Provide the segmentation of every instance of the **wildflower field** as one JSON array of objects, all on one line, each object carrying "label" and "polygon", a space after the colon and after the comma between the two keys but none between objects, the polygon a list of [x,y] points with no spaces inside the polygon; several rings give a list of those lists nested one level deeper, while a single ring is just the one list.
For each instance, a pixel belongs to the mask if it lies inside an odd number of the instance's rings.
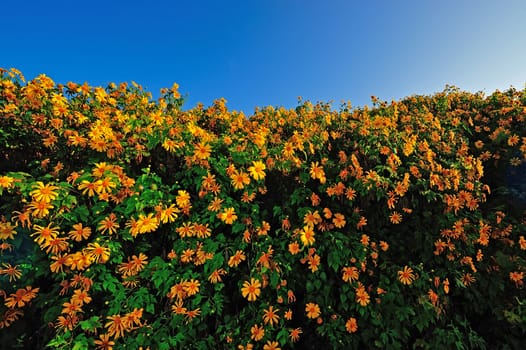
[{"label": "wildflower field", "polygon": [[431,96],[413,96],[390,103],[373,99],[370,107],[358,108],[300,101],[296,109],[261,108],[250,117],[227,110],[224,100],[183,111],[178,86],[163,90],[156,101],[136,83],[95,87],[78,83],[58,84],[44,74],[28,82],[17,70],[0,69],[0,343],[11,348],[52,349],[395,349],[520,349],[526,334],[526,294],[523,281],[526,268],[526,90],[495,92],[488,96],[464,92],[452,87]]}]

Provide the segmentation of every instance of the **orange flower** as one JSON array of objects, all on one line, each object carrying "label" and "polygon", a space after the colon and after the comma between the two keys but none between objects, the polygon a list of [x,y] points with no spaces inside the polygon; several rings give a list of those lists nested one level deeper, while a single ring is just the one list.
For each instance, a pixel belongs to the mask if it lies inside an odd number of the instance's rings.
[{"label": "orange flower", "polygon": [[99,223],[98,230],[102,232],[101,233],[105,234],[107,230],[109,235],[111,235],[117,232],[117,230],[120,226],[119,225],[116,221],[117,220],[117,216],[113,213],[110,214],[110,215],[105,218]]},{"label": "orange flower", "polygon": [[9,239],[13,239],[17,232],[13,226],[8,222],[1,222],[0,220],[0,239],[5,240]]},{"label": "orange flower", "polygon": [[191,321],[194,318],[200,315],[201,312],[200,308],[198,308],[196,309],[187,311],[186,313],[186,317],[187,321]]},{"label": "orange flower", "polygon": [[358,285],[360,286],[355,289],[356,297],[356,301],[362,306],[367,306],[370,302],[370,298],[369,294],[365,291],[365,287],[362,285]]},{"label": "orange flower", "polygon": [[288,245],[288,249],[291,254],[294,255],[298,254],[300,251],[300,247],[298,242],[294,241]]},{"label": "orange flower", "polygon": [[335,215],[334,213],[334,217],[332,221],[336,228],[342,228],[344,227],[346,223],[344,215],[340,213],[336,213]]},{"label": "orange flower", "polygon": [[398,224],[402,222],[402,215],[396,211],[393,211],[389,217],[391,223],[396,224]]},{"label": "orange flower", "polygon": [[279,322],[279,315],[276,313],[280,310],[278,309],[274,309],[272,305],[268,307],[270,308],[264,310],[263,320],[265,324],[270,324],[270,326],[273,326]]},{"label": "orange flower", "polygon": [[4,268],[0,269],[0,275],[4,274],[9,276],[9,283],[18,279],[22,276],[22,272],[18,269],[18,265],[12,266],[11,264],[7,263],[1,263]]},{"label": "orange flower", "polygon": [[359,221],[356,226],[358,228],[356,229],[361,229],[365,226],[367,225],[367,219],[365,217],[361,216]]},{"label": "orange flower", "polygon": [[222,276],[226,274],[226,272],[224,269],[220,268],[215,270],[209,275],[208,279],[210,283],[215,284],[219,282],[222,282]]},{"label": "orange flower", "polygon": [[520,272],[514,271],[509,273],[510,280],[514,282],[517,288],[522,287],[523,284],[524,272]]},{"label": "orange flower", "polygon": [[281,350],[280,346],[279,348],[279,343],[275,341],[270,341],[269,339],[265,345],[264,344],[263,350]]},{"label": "orange flower", "polygon": [[247,298],[249,302],[250,301],[255,301],[260,294],[261,292],[261,284],[259,280],[252,278],[251,279],[249,283],[249,281],[245,281],[241,290],[243,297]]},{"label": "orange flower", "polygon": [[246,257],[243,251],[239,250],[237,250],[235,254],[229,258],[228,265],[230,267],[237,267],[240,263],[246,259]]},{"label": "orange flower", "polygon": [[186,294],[189,296],[191,296],[197,294],[199,291],[200,283],[198,280],[192,279],[188,281],[186,281],[184,282],[184,286]]},{"label": "orange flower", "polygon": [[351,201],[355,199],[356,197],[356,192],[355,190],[351,188],[347,188],[345,192],[345,195],[347,199]]},{"label": "orange flower", "polygon": [[513,134],[508,138],[507,143],[510,146],[514,146],[518,144],[519,140],[519,136],[515,134]]},{"label": "orange flower", "polygon": [[176,197],[176,203],[179,208],[181,208],[181,209],[190,205],[190,195],[187,191],[183,190],[178,190],[178,194]]},{"label": "orange flower", "polygon": [[290,321],[292,318],[292,311],[293,310],[289,309],[284,313],[284,317],[285,319]]},{"label": "orange flower", "polygon": [[11,293],[10,296],[5,298],[4,302],[5,306],[9,308],[13,308],[17,307],[20,308],[24,306],[28,303],[35,298],[40,288],[32,288],[31,286],[27,286],[25,289],[23,288],[18,289],[15,293]]},{"label": "orange flower", "polygon": [[187,308],[183,307],[183,303],[182,300],[179,300],[175,302],[171,309],[173,313],[181,315],[182,314],[186,314],[187,312]]},{"label": "orange flower", "polygon": [[353,317],[352,317],[348,319],[345,325],[346,327],[347,332],[352,333],[356,332],[358,329],[357,320]]},{"label": "orange flower", "polygon": [[257,325],[252,326],[251,329],[251,339],[257,341],[261,340],[264,336],[265,332],[264,328],[256,324]]},{"label": "orange flower", "polygon": [[315,303],[307,303],[305,309],[307,317],[313,319],[317,318],[320,314],[321,313],[319,305]]},{"label": "orange flower", "polygon": [[320,264],[321,260],[320,256],[316,254],[312,255],[314,256],[309,256],[307,259],[309,267],[309,268],[311,271],[313,273],[317,271]]},{"label": "orange flower", "polygon": [[409,266],[404,266],[404,268],[400,271],[398,271],[398,277],[401,283],[405,285],[410,285],[415,280],[415,276],[413,272],[412,268],[408,267]]},{"label": "orange flower", "polygon": [[77,289],[73,291],[75,292],[71,298],[72,303],[77,304],[80,306],[90,303],[92,299],[87,292],[87,291],[81,289]]},{"label": "orange flower", "polygon": [[171,205],[167,207],[162,209],[160,215],[160,221],[163,223],[173,223],[178,216],[179,210],[174,204],[171,204]]},{"label": "orange flower", "polygon": [[94,341],[95,345],[97,346],[96,350],[112,350],[114,345],[115,345],[114,341],[110,340],[110,335],[108,334],[100,334],[99,339]]},{"label": "orange flower", "polygon": [[71,230],[68,234],[69,237],[74,240],[78,242],[88,238],[91,234],[91,228],[89,227],[83,227],[82,223],[79,223],[72,226],[73,230]]},{"label": "orange flower", "polygon": [[67,264],[68,256],[66,255],[62,255],[58,254],[58,255],[51,256],[51,260],[54,260],[54,262],[50,264],[50,269],[52,273],[64,272],[63,271],[63,266]]},{"label": "orange flower", "polygon": [[302,329],[298,327],[299,328],[291,329],[289,332],[289,336],[291,340],[293,343],[298,341],[300,338],[300,334],[302,333]]},{"label": "orange flower", "polygon": [[232,186],[237,190],[243,189],[246,185],[250,184],[250,179],[247,173],[245,173],[241,171],[234,170],[234,171],[230,176]]},{"label": "orange flower", "polygon": [[343,273],[342,279],[346,282],[352,283],[353,281],[358,280],[359,276],[359,272],[358,268],[354,267],[342,267]]},{"label": "orange flower", "polygon": [[313,212],[309,210],[304,216],[303,222],[308,226],[310,227],[314,227],[314,226],[322,221],[322,219],[320,215],[317,210]]},{"label": "orange flower", "polygon": [[113,315],[107,317],[108,322],[105,324],[105,328],[107,328],[108,335],[113,337],[116,339],[125,335],[123,333],[130,330],[130,326],[125,318],[119,315]]}]

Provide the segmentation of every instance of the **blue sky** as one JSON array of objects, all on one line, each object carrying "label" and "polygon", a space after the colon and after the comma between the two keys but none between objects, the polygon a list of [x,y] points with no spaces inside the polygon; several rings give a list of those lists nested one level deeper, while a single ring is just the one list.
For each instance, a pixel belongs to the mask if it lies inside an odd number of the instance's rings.
[{"label": "blue sky", "polygon": [[465,90],[491,92],[513,86],[522,90],[526,81],[526,1],[522,0],[406,0],[345,0],[175,1],[136,0],[118,1],[107,0],[71,1],[3,0],[0,6],[0,68],[19,68],[29,80],[43,72],[59,83],[71,81],[93,85],[105,85],[110,82],[135,81],[158,97],[159,88],[178,83],[182,94],[188,96],[184,108],[191,108],[199,101],[209,106],[215,98],[225,97],[230,110],[241,110],[250,116],[256,106],[274,105],[294,109],[300,95],[306,100],[332,102],[336,109],[342,101],[350,101],[355,107],[370,104],[371,94],[388,101],[414,94],[430,94],[443,90],[447,83]]}]

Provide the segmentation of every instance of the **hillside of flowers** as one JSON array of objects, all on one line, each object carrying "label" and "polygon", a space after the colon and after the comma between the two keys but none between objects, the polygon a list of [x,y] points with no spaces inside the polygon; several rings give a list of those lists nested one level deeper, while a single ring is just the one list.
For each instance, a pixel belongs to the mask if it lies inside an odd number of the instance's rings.
[{"label": "hillside of flowers", "polygon": [[473,94],[450,87],[431,96],[411,96],[399,101],[383,102],[373,97],[371,106],[358,108],[300,101],[296,109],[265,107],[248,116],[227,109],[224,100],[186,110],[177,85],[163,90],[158,100],[134,82],[98,87],[71,82],[61,86],[43,74],[28,82],[18,70],[0,68],[0,343],[24,349],[320,349],[520,349],[526,334],[526,292],[524,286],[526,262],[526,90]]}]

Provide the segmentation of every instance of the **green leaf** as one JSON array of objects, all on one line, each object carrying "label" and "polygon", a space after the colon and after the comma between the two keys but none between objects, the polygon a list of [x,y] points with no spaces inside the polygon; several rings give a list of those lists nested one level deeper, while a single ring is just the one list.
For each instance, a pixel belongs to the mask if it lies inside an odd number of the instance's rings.
[{"label": "green leaf", "polygon": [[99,319],[99,316],[92,316],[92,317],[86,320],[80,321],[79,324],[81,326],[82,330],[89,331],[93,331],[97,328],[102,326],[102,325]]}]

